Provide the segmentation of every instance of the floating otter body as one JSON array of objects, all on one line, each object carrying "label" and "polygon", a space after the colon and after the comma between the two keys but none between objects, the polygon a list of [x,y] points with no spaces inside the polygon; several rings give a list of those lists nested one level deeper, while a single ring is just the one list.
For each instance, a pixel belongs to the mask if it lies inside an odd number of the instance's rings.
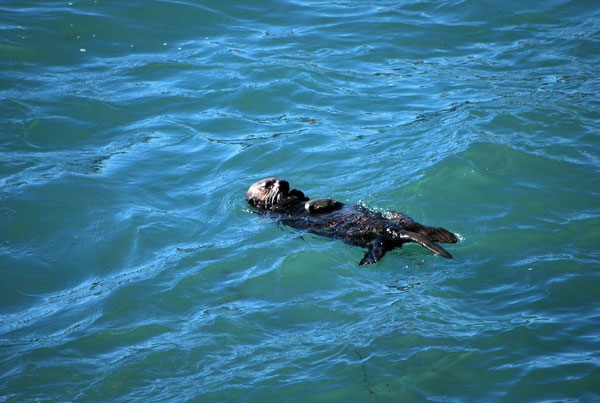
[{"label": "floating otter body", "polygon": [[387,251],[398,248],[408,242],[416,242],[435,253],[447,258],[453,258],[447,251],[435,243],[457,243],[457,238],[444,228],[423,226],[404,214],[393,212],[382,214],[357,205],[347,205],[331,199],[321,199],[311,200],[300,191],[295,189],[291,190],[287,181],[272,177],[257,182],[250,187],[246,195],[247,202],[261,212],[267,212],[279,217],[283,224],[312,233],[342,240],[349,244],[363,247],[369,249],[359,264],[363,265],[375,263],[381,259]]}]

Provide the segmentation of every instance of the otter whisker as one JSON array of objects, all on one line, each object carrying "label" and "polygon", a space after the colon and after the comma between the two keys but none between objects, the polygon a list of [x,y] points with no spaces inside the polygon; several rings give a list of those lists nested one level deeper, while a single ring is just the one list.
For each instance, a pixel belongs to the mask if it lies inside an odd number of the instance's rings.
[{"label": "otter whisker", "polygon": [[275,203],[276,192],[271,192],[268,197],[267,199],[268,207],[272,207]]}]

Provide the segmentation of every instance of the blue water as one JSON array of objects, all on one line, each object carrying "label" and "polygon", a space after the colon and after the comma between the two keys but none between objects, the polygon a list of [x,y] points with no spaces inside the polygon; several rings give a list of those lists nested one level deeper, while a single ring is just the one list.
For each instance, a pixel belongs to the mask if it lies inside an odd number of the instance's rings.
[{"label": "blue water", "polygon": [[[364,1],[130,1],[78,0],[58,2],[4,0],[0,7],[0,401],[541,401],[599,401],[600,392],[600,5],[593,1],[474,2]],[[256,180],[277,174],[313,198],[327,197],[384,211],[399,210],[424,223],[449,228],[461,241],[447,247],[454,259],[443,259],[414,244],[388,254],[376,265],[357,267],[365,250],[290,229],[250,212],[244,201],[245,190]]]}]

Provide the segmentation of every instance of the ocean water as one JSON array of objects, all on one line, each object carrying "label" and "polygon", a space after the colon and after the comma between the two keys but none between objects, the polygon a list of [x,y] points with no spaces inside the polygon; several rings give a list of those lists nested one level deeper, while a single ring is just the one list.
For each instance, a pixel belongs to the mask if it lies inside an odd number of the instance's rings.
[{"label": "ocean water", "polygon": [[[600,4],[595,1],[332,1],[212,1],[2,0],[0,14],[0,401],[340,401],[373,402],[422,401],[600,401]],[[414,244],[387,254],[377,265],[358,267],[364,251],[340,242],[301,233],[249,212],[243,196],[256,179],[277,174],[313,198],[327,197],[384,211],[399,210],[424,223],[446,227],[460,237],[460,243],[446,247],[455,259],[443,259]]]}]

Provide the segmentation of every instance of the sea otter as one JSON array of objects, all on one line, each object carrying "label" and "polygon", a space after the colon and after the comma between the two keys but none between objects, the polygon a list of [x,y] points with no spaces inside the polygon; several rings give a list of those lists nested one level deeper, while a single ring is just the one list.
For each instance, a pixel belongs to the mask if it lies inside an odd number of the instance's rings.
[{"label": "sea otter", "polygon": [[270,177],[254,183],[247,191],[246,200],[249,204],[260,212],[269,213],[279,218],[283,224],[312,233],[342,240],[349,244],[363,247],[368,249],[359,264],[363,265],[377,263],[386,252],[400,247],[406,242],[416,242],[435,253],[447,258],[452,258],[451,254],[434,242],[457,243],[457,238],[445,228],[424,226],[414,221],[409,217],[398,212],[380,213],[358,205],[347,205],[331,199],[322,199],[310,200],[301,190],[291,189],[287,181],[274,177]]}]

